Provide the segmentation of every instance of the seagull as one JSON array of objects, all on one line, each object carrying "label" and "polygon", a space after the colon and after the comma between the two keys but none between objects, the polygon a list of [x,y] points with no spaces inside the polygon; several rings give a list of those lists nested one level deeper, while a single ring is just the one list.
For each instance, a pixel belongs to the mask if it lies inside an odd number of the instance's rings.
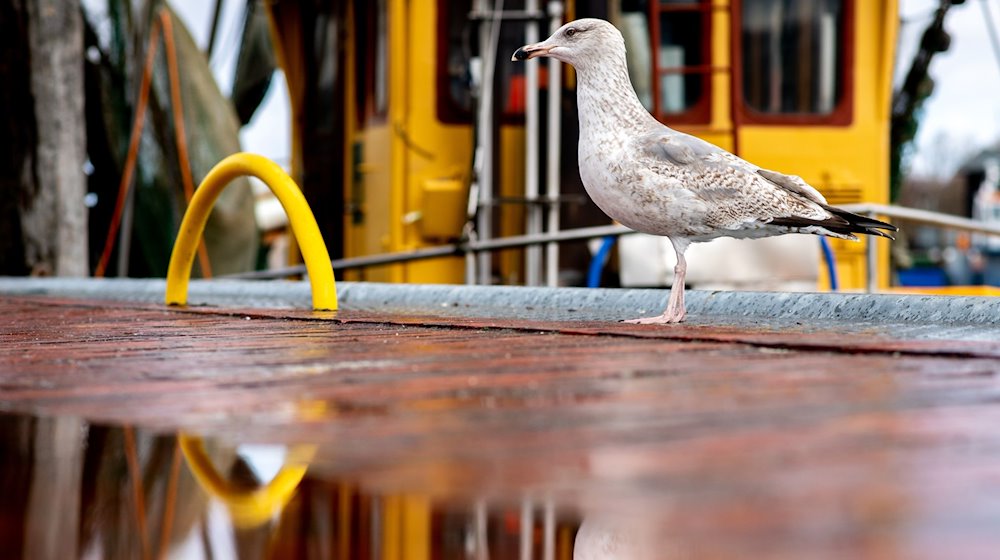
[{"label": "seagull", "polygon": [[691,243],[709,241],[719,237],[760,238],[791,233],[813,234],[857,241],[856,233],[892,238],[893,225],[830,206],[822,194],[799,177],[763,169],[711,143],[667,127],[655,119],[640,102],[629,79],[623,35],[605,20],[586,18],[567,23],[542,42],[523,46],[513,52],[512,62],[547,56],[571,65],[577,70],[577,92],[580,136],[578,150],[579,171],[585,189],[597,206],[612,219],[636,231],[668,237],[677,255],[675,273],[666,309],[660,316],[635,319],[627,322],[649,324],[678,323],[685,319],[684,284],[687,265],[683,254]]}]

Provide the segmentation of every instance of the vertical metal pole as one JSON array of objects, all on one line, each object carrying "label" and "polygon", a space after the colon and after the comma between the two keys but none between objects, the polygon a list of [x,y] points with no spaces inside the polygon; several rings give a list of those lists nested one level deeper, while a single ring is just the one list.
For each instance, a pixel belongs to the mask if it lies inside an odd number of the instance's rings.
[{"label": "vertical metal pole", "polygon": [[532,502],[527,498],[523,498],[521,504],[520,527],[520,560],[531,560],[533,549],[533,528],[534,526]]},{"label": "vertical metal pole", "polygon": [[[878,289],[878,257],[877,238],[869,235],[866,239],[866,285],[868,293],[875,293]],[[870,217],[875,217],[873,214],[869,214]]]},{"label": "vertical metal pole", "polygon": [[[477,232],[479,240],[489,240],[492,234],[493,188],[493,103],[494,76],[496,60],[493,38],[499,36],[499,13],[485,0],[477,0],[475,5],[477,10],[481,12],[491,11],[494,16],[481,22],[479,32],[480,55],[482,62],[482,80],[480,93],[477,132],[478,140],[476,150],[476,158],[481,162],[477,175],[479,186],[479,210],[477,214]],[[484,285],[491,284],[491,253],[486,250],[478,254],[478,283]]]},{"label": "vertical metal pole", "polygon": [[[561,145],[561,63],[549,57],[548,110],[546,193],[548,204],[548,217],[546,231],[551,234],[559,231],[560,206],[559,201],[561,187],[560,183]],[[558,286],[559,256],[559,245],[555,242],[551,242],[546,245],[546,271],[545,275],[546,285],[552,287]],[[547,9],[550,20],[550,34],[556,31],[562,24],[564,6],[562,1],[549,1]]]},{"label": "vertical metal pole", "polygon": [[138,184],[138,179],[133,176],[133,188],[129,189],[124,206],[120,225],[119,234],[117,264],[117,277],[127,277],[128,273],[130,258],[130,249],[133,231],[135,195]]},{"label": "vertical metal pole", "polygon": [[543,560],[555,560],[556,523],[555,522],[555,509],[553,500],[550,498],[545,501],[543,524]]},{"label": "vertical metal pole", "polygon": [[[477,230],[477,214],[480,202],[480,186],[478,177],[474,176],[470,186],[469,197],[467,203],[467,222],[463,229],[463,237],[470,242],[478,241]],[[465,254],[465,284],[474,286],[477,282],[477,260],[478,252],[470,251]],[[475,153],[473,165],[474,175],[480,174],[482,153],[477,146]],[[473,78],[473,87],[475,87],[480,78]]]},{"label": "vertical metal pole", "polygon": [[465,254],[465,284],[470,285],[476,285],[476,253],[471,251]]},{"label": "vertical metal pole", "polygon": [[485,501],[479,500],[475,506],[476,544],[476,549],[475,556],[476,560],[489,560],[488,531],[488,521],[487,510]]},{"label": "vertical metal pole", "polygon": [[[531,235],[540,233],[542,229],[542,209],[539,204],[539,136],[540,114],[539,91],[539,63],[538,58],[526,61],[525,72],[525,116],[526,120],[525,133],[525,180],[524,193],[527,201],[526,212],[526,234]],[[541,261],[541,246],[530,246],[525,249],[526,266],[525,271],[525,284],[531,286],[540,285]],[[539,21],[530,18],[525,27],[525,44],[532,44],[539,41]],[[526,11],[533,13],[538,11],[538,0],[526,0],[525,5]]]}]

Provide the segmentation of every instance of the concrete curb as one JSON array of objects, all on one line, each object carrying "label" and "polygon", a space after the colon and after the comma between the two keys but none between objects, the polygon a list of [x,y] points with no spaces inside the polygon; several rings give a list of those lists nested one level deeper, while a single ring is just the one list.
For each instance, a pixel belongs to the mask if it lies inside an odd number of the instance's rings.
[{"label": "concrete curb", "polygon": [[[556,289],[502,286],[418,285],[340,282],[337,287],[343,309],[391,311],[405,313],[462,316],[509,317],[550,320],[614,320],[659,313],[665,303],[667,290],[560,288]],[[735,292],[691,290],[687,298],[689,314],[693,323],[800,322],[825,321],[919,326],[950,325],[1000,326],[1000,298],[878,294]],[[166,282],[156,279],[0,278],[0,294],[36,295],[141,302],[162,302]],[[283,281],[193,280],[190,285],[189,303],[219,306],[280,308],[285,307],[308,308],[311,300],[308,283]]]}]

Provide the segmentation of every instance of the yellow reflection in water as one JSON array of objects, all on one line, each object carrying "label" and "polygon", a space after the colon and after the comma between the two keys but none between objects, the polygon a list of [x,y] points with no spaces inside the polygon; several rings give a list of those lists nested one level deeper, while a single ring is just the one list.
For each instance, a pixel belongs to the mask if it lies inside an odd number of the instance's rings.
[{"label": "yellow reflection in water", "polygon": [[343,469],[313,445],[265,450],[180,434],[175,436],[129,427],[94,425],[80,419],[43,419],[0,414],[0,558],[92,558],[153,560],[163,558],[338,558],[366,560],[516,558],[527,549],[535,560],[569,560],[578,523],[576,519],[543,521],[544,504],[515,497],[490,503],[440,499],[412,486],[400,491],[379,492],[365,487],[375,479],[354,467],[359,476],[349,482],[329,473]]},{"label": "yellow reflection in water", "polygon": [[309,463],[315,455],[317,447],[310,445],[301,445],[290,448],[284,465],[269,483],[257,488],[247,488],[233,484],[218,473],[207,453],[202,438],[181,433],[178,438],[181,449],[195,479],[206,492],[226,505],[232,517],[234,525],[240,528],[251,528],[262,524],[271,519],[284,508],[291,499],[306,473]]}]

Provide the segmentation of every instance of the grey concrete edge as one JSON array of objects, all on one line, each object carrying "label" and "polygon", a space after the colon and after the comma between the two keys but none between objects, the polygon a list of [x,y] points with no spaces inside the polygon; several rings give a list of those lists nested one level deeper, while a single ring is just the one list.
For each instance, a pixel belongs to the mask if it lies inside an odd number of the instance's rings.
[{"label": "grey concrete edge", "polygon": [[[548,288],[497,286],[425,285],[339,282],[338,287],[340,307],[346,310],[383,311],[418,314],[500,317],[552,320],[610,320],[658,314],[665,304],[667,290]],[[687,296],[689,316],[693,322],[790,321],[829,321],[873,324],[994,326],[1000,324],[1000,298],[879,294],[738,292],[689,290]],[[0,278],[0,294],[84,298],[133,302],[163,302],[165,282],[159,279]],[[192,280],[189,291],[189,305],[280,308],[309,308],[311,299],[308,283],[287,281]]]}]

